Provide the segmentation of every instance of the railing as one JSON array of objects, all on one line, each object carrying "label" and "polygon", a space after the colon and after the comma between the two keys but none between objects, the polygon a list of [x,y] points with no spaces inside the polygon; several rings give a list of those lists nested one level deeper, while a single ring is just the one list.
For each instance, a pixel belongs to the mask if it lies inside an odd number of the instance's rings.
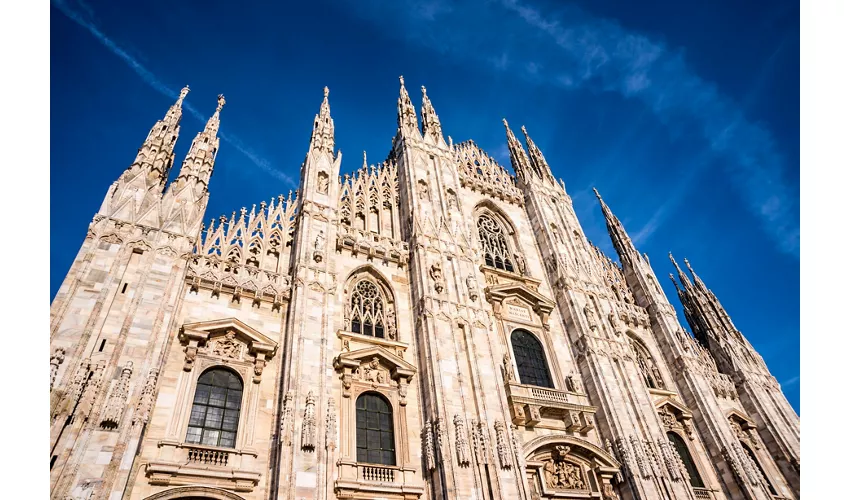
[{"label": "railing", "polygon": [[695,498],[700,499],[708,499],[710,500],[712,497],[710,493],[710,490],[702,488],[692,488],[694,493]]},{"label": "railing", "polygon": [[226,466],[228,463],[229,453],[225,451],[211,449],[188,447],[188,461],[191,463],[199,463],[207,465]]},{"label": "railing", "polygon": [[362,480],[376,482],[393,483],[395,478],[395,470],[390,468],[371,466],[362,466],[361,469]]},{"label": "railing", "polygon": [[569,403],[567,393],[559,391],[551,390],[546,389],[537,387],[531,387],[531,393],[534,398],[537,398],[542,400],[559,402],[562,403]]}]

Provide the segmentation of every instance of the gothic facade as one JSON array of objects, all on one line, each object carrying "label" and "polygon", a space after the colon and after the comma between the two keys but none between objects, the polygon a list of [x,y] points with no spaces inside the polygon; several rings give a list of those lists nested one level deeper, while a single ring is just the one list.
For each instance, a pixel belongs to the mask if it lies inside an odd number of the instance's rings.
[{"label": "gothic facade", "polygon": [[187,88],[149,133],[132,164],[112,184],[50,309],[51,493],[53,499],[499,499],[799,499],[799,419],[764,362],[697,274],[670,267],[692,334],[685,331],[651,267],[605,202],[599,199],[619,264],[587,240],[564,187],[523,127],[524,147],[505,122],[513,174],[471,141],[456,144],[446,137],[424,88],[418,114],[401,79],[397,132],[386,160],[341,176],[327,89],[315,121],[296,196],[278,197],[202,225],[219,142],[218,131],[224,98],[194,140],[175,180],[168,183]]}]

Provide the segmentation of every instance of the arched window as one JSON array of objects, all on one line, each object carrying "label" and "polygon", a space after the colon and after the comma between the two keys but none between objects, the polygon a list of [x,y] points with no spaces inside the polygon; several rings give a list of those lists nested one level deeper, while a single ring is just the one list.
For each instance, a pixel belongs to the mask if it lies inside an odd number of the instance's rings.
[{"label": "arched window", "polygon": [[759,461],[756,457],[753,451],[747,445],[742,442],[741,445],[755,465],[758,469],[764,479],[769,490],[772,495],[776,496],[777,493],[767,475],[764,471]]},{"label": "arched window", "polygon": [[489,215],[484,214],[479,216],[477,223],[480,244],[484,253],[485,265],[510,272],[514,272],[514,265],[505,234],[501,225]]},{"label": "arched window", "polygon": [[688,449],[687,445],[681,437],[675,432],[669,431],[667,433],[668,439],[673,447],[676,451],[681,459],[690,477],[691,486],[697,488],[704,488],[704,484],[699,474],[696,466]]},{"label": "arched window", "polygon": [[651,355],[645,346],[639,341],[633,338],[629,338],[636,356],[636,362],[644,380],[645,385],[652,389],[665,389],[664,383],[660,373]]},{"label": "arched window", "polygon": [[550,388],[554,388],[550,374],[547,365],[542,345],[534,335],[524,330],[518,329],[511,334],[511,341],[519,374],[520,382],[523,384]]},{"label": "arched window", "polygon": [[395,458],[393,420],[392,408],[385,398],[375,393],[368,392],[359,396],[356,403],[356,436],[357,462],[387,465],[395,465]]},{"label": "arched window", "polygon": [[385,338],[385,308],[382,295],[376,284],[363,278],[354,286],[351,296],[349,313],[350,331],[361,334],[381,338]]},{"label": "arched window", "polygon": [[235,447],[235,443],[241,405],[243,385],[239,377],[231,371],[223,368],[215,368],[204,372],[198,380],[189,422],[186,438],[186,443],[191,443],[231,448]]}]

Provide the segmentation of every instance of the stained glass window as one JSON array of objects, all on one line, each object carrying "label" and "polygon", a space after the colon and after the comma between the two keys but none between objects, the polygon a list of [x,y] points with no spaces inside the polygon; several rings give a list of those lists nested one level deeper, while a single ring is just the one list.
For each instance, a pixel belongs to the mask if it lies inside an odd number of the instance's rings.
[{"label": "stained glass window", "polygon": [[385,338],[386,328],[385,307],[382,295],[377,286],[372,282],[366,279],[362,279],[355,285],[351,295],[349,314],[350,330],[355,333],[381,338]]},{"label": "stained glass window", "polygon": [[216,368],[207,371],[198,379],[185,442],[191,443],[230,448],[234,448],[241,404],[243,385],[238,376],[229,370],[220,368]]}]

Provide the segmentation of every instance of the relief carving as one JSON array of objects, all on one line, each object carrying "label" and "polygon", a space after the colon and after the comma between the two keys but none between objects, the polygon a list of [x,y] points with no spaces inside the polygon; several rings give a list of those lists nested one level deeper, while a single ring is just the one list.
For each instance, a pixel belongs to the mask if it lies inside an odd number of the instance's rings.
[{"label": "relief carving", "polygon": [[225,336],[222,338],[217,339],[212,350],[212,354],[221,357],[233,359],[241,359],[242,344],[235,340],[236,336],[235,332],[231,330],[227,332]]},{"label": "relief carving", "polygon": [[455,427],[455,439],[458,464],[464,466],[468,466],[470,462],[469,449],[469,443],[465,427],[464,420],[459,414],[456,414],[453,419]]},{"label": "relief carving", "polygon": [[50,357],[50,387],[52,390],[59,367],[62,364],[65,358],[65,349],[61,347],[55,349],[54,353]]},{"label": "relief carving", "polygon": [[362,363],[359,368],[355,371],[355,375],[362,381],[366,382],[370,382],[373,384],[384,384],[388,378],[385,372],[380,367],[380,360],[375,356],[371,361]]},{"label": "relief carving", "polygon": [[306,397],[306,404],[304,412],[304,417],[302,427],[302,450],[309,451],[314,451],[316,444],[316,431],[315,408],[315,396],[311,390]]},{"label": "relief carving", "polygon": [[478,297],[477,281],[471,273],[466,279],[466,284],[468,291],[469,296],[472,301],[476,301]]},{"label": "relief carving", "polygon": [[503,371],[504,377],[506,382],[512,382],[515,380],[515,376],[511,360],[510,355],[506,353],[503,358]]},{"label": "relief carving", "polygon": [[511,469],[512,465],[508,445],[505,425],[502,421],[498,420],[494,423],[497,445],[497,452],[502,469]]},{"label": "relief carving", "polygon": [[549,488],[563,490],[587,489],[584,479],[582,477],[581,470],[578,465],[566,460],[570,450],[568,446],[559,445],[555,447],[550,458],[544,462],[543,473],[546,484]]},{"label": "relief carving", "polygon": [[133,424],[141,423],[143,424],[147,423],[154,400],[154,393],[158,377],[158,369],[152,369],[149,373],[146,381],[141,393],[133,418]]},{"label": "relief carving", "polygon": [[422,432],[423,446],[425,451],[426,465],[426,469],[433,471],[436,467],[434,444],[433,430],[430,419],[425,419],[424,426]]},{"label": "relief carving", "polygon": [[439,262],[431,265],[429,273],[434,283],[434,289],[438,294],[442,293],[445,287],[443,276],[443,272],[441,266]]},{"label": "relief carving", "polygon": [[133,365],[132,361],[128,361],[122,371],[120,377],[115,386],[107,402],[101,421],[101,427],[108,429],[113,429],[118,427],[122,415],[125,407],[129,389],[129,383],[133,369]]}]

